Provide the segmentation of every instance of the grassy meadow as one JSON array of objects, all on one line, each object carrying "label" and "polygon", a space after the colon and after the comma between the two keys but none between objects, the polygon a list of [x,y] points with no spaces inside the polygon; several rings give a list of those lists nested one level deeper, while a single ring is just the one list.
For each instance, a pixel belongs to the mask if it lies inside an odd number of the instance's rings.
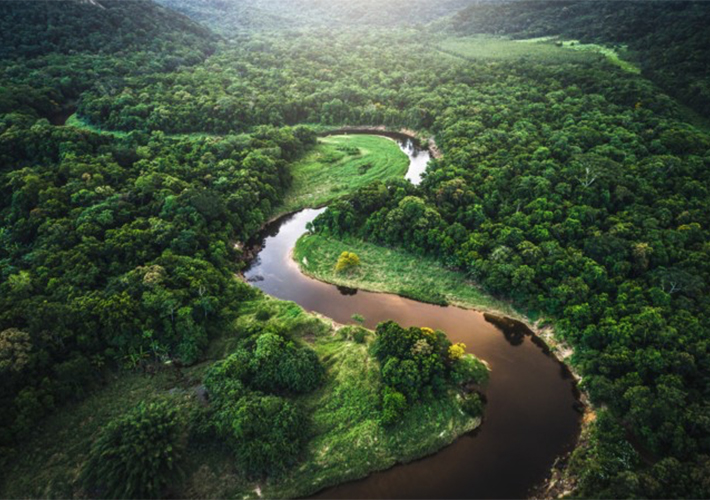
[{"label": "grassy meadow", "polygon": [[626,71],[636,74],[640,73],[640,69],[632,63],[622,57],[623,53],[612,48],[597,44],[587,44],[581,43],[577,40],[561,40],[556,37],[544,37],[516,40],[488,35],[478,35],[466,37],[451,37],[444,40],[438,45],[438,50],[449,55],[474,60],[488,59],[506,61],[513,61],[523,58],[527,58],[553,64],[589,62],[604,57],[612,64],[617,66]]},{"label": "grassy meadow", "polygon": [[293,184],[277,213],[287,213],[307,207],[318,207],[368,184],[376,180],[385,180],[404,176],[409,166],[408,157],[400,149],[395,141],[380,136],[368,135],[340,135],[320,138],[316,147],[298,161],[291,165]]},{"label": "grassy meadow", "polygon": [[[378,292],[393,293],[420,301],[442,305],[448,304],[481,310],[498,311],[512,317],[521,317],[508,303],[495,299],[481,290],[461,273],[447,269],[433,259],[414,255],[399,249],[391,249],[350,237],[340,239],[318,235],[307,234],[299,239],[294,249],[293,256],[304,273],[319,280],[338,285]],[[355,252],[360,257],[360,265],[345,272],[336,272],[335,265],[339,255],[344,251]]]}]

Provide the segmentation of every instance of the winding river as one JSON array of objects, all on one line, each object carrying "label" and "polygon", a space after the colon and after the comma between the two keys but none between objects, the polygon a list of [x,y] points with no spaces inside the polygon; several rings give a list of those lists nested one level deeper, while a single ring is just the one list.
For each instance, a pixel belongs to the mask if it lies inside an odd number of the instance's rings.
[{"label": "winding river", "polygon": [[[316,496],[320,498],[520,498],[529,495],[532,488],[542,483],[557,457],[571,451],[579,434],[581,417],[577,392],[573,379],[565,366],[548,354],[543,345],[533,337],[525,325],[505,318],[494,318],[477,311],[430,305],[391,295],[344,289],[314,280],[302,274],[289,254],[298,238],[305,232],[306,225],[325,209],[307,209],[275,221],[266,228],[262,237],[262,249],[245,275],[248,281],[272,296],[296,302],[306,309],[320,313],[340,323],[352,323],[351,316],[357,312],[366,318],[365,325],[372,329],[381,321],[394,320],[405,326],[426,326],[445,331],[453,342],[464,342],[470,351],[488,363],[492,371],[485,393],[487,398],[483,425],[432,456],[370,475],[366,478],[325,490]],[[429,153],[404,138],[399,138],[400,147],[411,159],[407,179],[418,184],[429,160]]]}]

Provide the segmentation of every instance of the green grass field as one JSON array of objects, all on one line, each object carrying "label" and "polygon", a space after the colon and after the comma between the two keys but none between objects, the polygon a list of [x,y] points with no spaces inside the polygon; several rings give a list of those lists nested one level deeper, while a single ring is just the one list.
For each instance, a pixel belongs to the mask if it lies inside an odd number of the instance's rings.
[{"label": "green grass field", "polygon": [[591,52],[577,51],[558,46],[553,42],[547,39],[538,39],[530,43],[523,43],[510,39],[487,35],[476,35],[478,36],[448,38],[439,43],[438,50],[448,54],[467,59],[478,60],[485,59],[507,61],[514,61],[524,58],[534,59],[550,63],[583,62],[598,59],[598,56]]},{"label": "green grass field", "polygon": [[[452,389],[447,397],[423,402],[408,410],[406,417],[394,427],[384,428],[378,423],[380,378],[378,363],[370,356],[367,343],[357,343],[350,339],[353,327],[335,328],[329,323],[305,312],[296,304],[266,297],[244,304],[232,333],[214,341],[208,354],[215,360],[230,354],[236,344],[239,332],[251,328],[254,323],[264,324],[255,317],[258,311],[268,310],[271,318],[266,322],[282,324],[297,338],[314,348],[327,369],[326,382],[313,393],[294,399],[313,416],[307,446],[299,463],[284,477],[266,482],[251,480],[240,473],[227,449],[216,444],[191,443],[182,463],[185,479],[171,489],[170,496],[180,498],[258,498],[257,488],[265,498],[291,498],[304,496],[324,488],[433,453],[479,425],[481,419],[471,418],[461,410],[459,398]],[[139,402],[168,396],[186,416],[200,404],[195,392],[210,361],[184,370],[181,378],[168,369],[151,376],[135,372],[115,374],[107,385],[80,402],[63,408],[39,426],[35,435],[6,469],[7,474],[0,483],[0,498],[55,497],[65,498],[83,496],[78,480],[82,464],[97,433],[108,421],[135,406]]]},{"label": "green grass field", "polygon": [[408,169],[409,161],[406,154],[402,152],[396,142],[387,138],[371,135],[342,135],[320,138],[317,146],[291,166],[293,184],[277,213],[286,213],[308,207],[318,207],[349,193],[376,180],[385,180],[404,176]]},{"label": "green grass field", "polygon": [[542,62],[554,63],[581,62],[590,61],[604,57],[612,64],[632,73],[639,74],[641,70],[636,66],[622,57],[618,51],[612,48],[596,44],[583,44],[576,40],[560,40],[556,37],[542,37],[531,39],[513,40],[505,38],[487,35],[479,35],[467,37],[454,37],[443,40],[437,49],[446,54],[467,59],[486,59],[512,61],[522,58],[538,59]]},{"label": "green grass field", "polygon": [[[293,257],[299,264],[302,272],[319,280],[342,286],[380,292],[393,293],[418,300],[438,304],[447,304],[487,311],[496,311],[515,318],[521,318],[521,314],[515,311],[510,304],[491,297],[477,287],[461,273],[447,269],[432,259],[413,255],[403,250],[387,248],[350,237],[339,239],[318,235],[305,235],[299,239],[293,253]],[[339,255],[344,251],[356,252],[360,259],[360,266],[349,271],[336,274],[335,265]]]}]

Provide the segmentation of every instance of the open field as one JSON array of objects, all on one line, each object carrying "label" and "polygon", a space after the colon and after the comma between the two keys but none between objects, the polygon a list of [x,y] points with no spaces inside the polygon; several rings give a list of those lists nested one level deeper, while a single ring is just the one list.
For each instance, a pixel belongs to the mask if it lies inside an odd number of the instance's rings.
[{"label": "open field", "polygon": [[[478,288],[462,273],[446,269],[433,259],[413,255],[403,250],[387,248],[350,237],[339,239],[318,235],[306,235],[299,239],[294,250],[294,258],[299,264],[304,273],[317,279],[337,285],[379,292],[394,293],[420,301],[443,305],[448,304],[483,310],[497,311],[513,317],[520,317],[520,313],[516,312],[508,303],[495,299]],[[340,273],[335,272],[335,264],[339,255],[344,251],[354,252],[359,256],[361,264],[352,270]]]},{"label": "open field", "polygon": [[524,58],[550,63],[585,62],[590,62],[603,57],[613,64],[628,72],[639,74],[641,70],[632,63],[624,59],[616,49],[597,44],[585,44],[575,40],[561,40],[557,37],[543,37],[517,40],[487,35],[475,35],[477,36],[447,38],[439,44],[438,49],[446,54],[472,60],[485,59],[512,61]]},{"label": "open field", "polygon": [[278,212],[285,213],[308,207],[318,207],[370,183],[375,180],[385,180],[404,176],[408,168],[409,160],[394,141],[383,137],[366,135],[343,135],[320,138],[318,145],[301,159],[291,166],[293,184]]}]

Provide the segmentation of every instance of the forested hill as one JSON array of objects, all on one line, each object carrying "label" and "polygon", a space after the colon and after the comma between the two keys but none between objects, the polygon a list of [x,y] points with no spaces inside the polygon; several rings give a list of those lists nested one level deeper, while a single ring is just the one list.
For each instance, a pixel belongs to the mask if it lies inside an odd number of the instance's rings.
[{"label": "forested hill", "polygon": [[156,0],[161,4],[185,14],[227,36],[240,32],[245,33],[299,28],[352,26],[381,27],[408,24],[423,24],[452,13],[470,4],[472,0],[358,0],[346,2],[336,2],[320,0],[218,0],[207,2],[200,0]]},{"label": "forested hill", "polygon": [[574,0],[552,1],[527,0],[477,3],[461,11],[452,18],[452,28],[459,34],[485,33],[510,35],[516,38],[529,38],[558,35],[586,42],[624,44],[628,46],[631,56],[638,61],[644,74],[665,90],[696,110],[706,114],[710,111],[710,35],[706,29],[710,24],[710,2],[698,1],[620,1],[610,0],[594,1]]},{"label": "forested hill", "polygon": [[206,28],[185,16],[158,5],[151,0],[10,0],[0,2],[0,82],[0,116],[6,113],[15,123],[28,115],[50,118],[69,115],[82,92],[92,89],[102,95],[110,96],[120,91],[126,78],[137,75],[155,74],[201,63],[214,51],[218,37]]},{"label": "forested hill", "polygon": [[129,54],[137,51],[170,54],[186,59],[194,59],[211,51],[212,36],[208,30],[186,17],[156,4],[150,0],[37,0],[33,1],[17,0],[0,1],[0,58],[32,57],[50,53],[75,54],[81,53],[108,54]]}]

